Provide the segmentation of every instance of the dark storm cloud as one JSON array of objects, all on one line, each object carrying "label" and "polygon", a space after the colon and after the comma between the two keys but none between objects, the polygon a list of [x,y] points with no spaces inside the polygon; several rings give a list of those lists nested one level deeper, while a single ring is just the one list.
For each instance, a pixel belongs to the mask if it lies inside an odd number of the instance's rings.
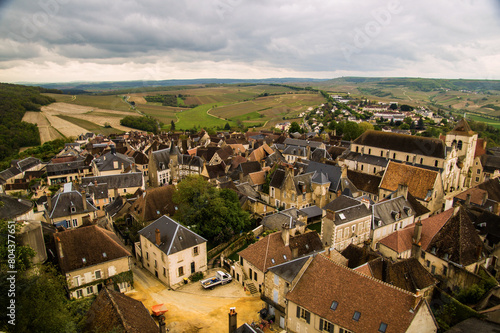
[{"label": "dark storm cloud", "polygon": [[9,62],[16,66],[23,59],[33,63],[78,61],[88,63],[122,64],[126,62],[140,64],[164,61],[171,65],[195,63],[197,68],[203,62],[219,63],[260,64],[270,69],[274,67],[296,72],[363,72],[367,74],[385,72],[389,75],[406,72],[409,66],[413,71],[428,71],[446,76],[449,69],[460,67],[465,60],[497,75],[498,68],[488,64],[499,55],[498,6],[496,2],[455,1],[433,2],[366,1],[362,2],[313,0],[309,1],[276,0],[272,1],[215,0],[201,1],[112,1],[40,0],[11,2],[3,6],[0,24],[0,34],[3,38],[0,47],[0,62]]}]

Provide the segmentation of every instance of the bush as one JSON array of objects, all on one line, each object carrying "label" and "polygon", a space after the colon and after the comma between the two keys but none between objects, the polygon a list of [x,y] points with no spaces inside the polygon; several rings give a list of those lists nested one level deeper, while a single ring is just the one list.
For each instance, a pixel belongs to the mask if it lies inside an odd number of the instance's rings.
[{"label": "bush", "polygon": [[190,277],[189,275],[189,280],[193,282],[195,282],[200,281],[203,277],[203,273],[201,272],[197,272],[193,273]]}]

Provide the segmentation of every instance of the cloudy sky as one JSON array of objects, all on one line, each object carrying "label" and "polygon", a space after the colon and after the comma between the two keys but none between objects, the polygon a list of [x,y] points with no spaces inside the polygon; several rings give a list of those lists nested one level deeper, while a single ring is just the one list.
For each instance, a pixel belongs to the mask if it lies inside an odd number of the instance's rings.
[{"label": "cloudy sky", "polygon": [[500,79],[500,4],[498,0],[401,1],[299,0],[126,0],[120,1],[82,0],[0,0],[0,82],[41,82],[151,80],[205,78],[255,78],[288,77],[331,78],[342,76],[391,76],[453,78]]}]

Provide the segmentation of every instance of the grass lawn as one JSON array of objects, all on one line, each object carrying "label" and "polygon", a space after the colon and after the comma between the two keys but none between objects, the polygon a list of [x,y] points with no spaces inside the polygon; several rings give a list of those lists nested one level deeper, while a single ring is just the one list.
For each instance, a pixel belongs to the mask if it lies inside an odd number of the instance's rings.
[{"label": "grass lawn", "polygon": [[81,119],[63,115],[58,115],[56,116],[60,118],[70,122],[87,130],[96,134],[101,134],[106,135],[123,133],[123,131],[110,127],[109,129],[86,120]]}]

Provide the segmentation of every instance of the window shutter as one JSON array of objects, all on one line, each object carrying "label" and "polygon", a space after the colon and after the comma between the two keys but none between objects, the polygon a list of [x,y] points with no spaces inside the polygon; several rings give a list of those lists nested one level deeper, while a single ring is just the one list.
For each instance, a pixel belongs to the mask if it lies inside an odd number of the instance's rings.
[{"label": "window shutter", "polygon": [[320,318],[319,326],[319,330],[322,331],[323,329],[323,319]]},{"label": "window shutter", "polygon": [[330,323],[329,332],[329,333],[333,333],[334,331],[334,325]]},{"label": "window shutter", "polygon": [[297,318],[300,318],[300,308],[301,307],[297,306],[297,310],[296,314]]},{"label": "window shutter", "polygon": [[305,312],[306,321],[309,325],[310,322],[310,312],[308,311]]}]

